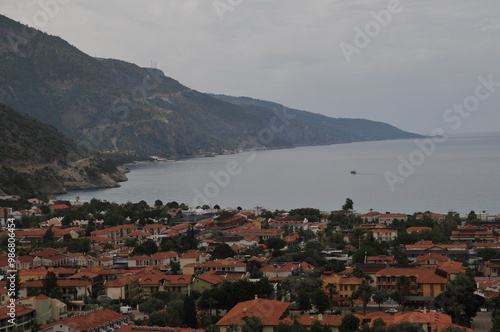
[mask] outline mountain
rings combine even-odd
[[[70,189],[89,188],[116,187],[119,181],[127,180],[123,170],[118,169],[108,161],[99,156],[90,153],[83,148],[70,141],[52,126],[43,123],[27,115],[22,114],[0,103],[0,117],[2,121],[2,132],[0,139],[0,191],[7,194],[28,195],[45,192],[50,193],[63,193]]]
[[[295,146],[304,145],[316,145],[379,140],[411,138],[417,138],[422,136],[404,131],[385,123],[362,119],[340,118],[333,118],[318,114],[290,108],[274,102],[260,100],[247,97],[235,97],[224,95],[211,95],[214,97],[238,106],[247,112],[259,118],[265,123],[271,123],[274,118],[283,119],[282,122],[286,126],[281,126],[282,130],[276,129],[276,135],[280,135],[281,139]]]
[[[164,157],[180,157],[218,154],[250,149],[290,147],[298,145],[325,144],[344,142],[418,137],[390,126],[365,120],[335,119],[302,111],[286,110],[294,114],[284,118],[282,105],[248,99],[223,96],[213,96],[193,90],[166,76],[158,69],[144,68],[120,60],[94,58],[82,52],[62,39],[30,28],[8,18],[0,15],[0,101],[59,129],[62,133],[75,142],[92,150],[133,154],[143,156],[156,155]],[[286,129],[276,131],[276,117],[286,120]]]

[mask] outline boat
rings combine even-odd
[[[354,170],[349,173],[353,174],[357,174],[358,173]]]

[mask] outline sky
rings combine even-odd
[[[0,0],[0,13],[50,34],[59,36],[89,55],[97,57],[122,59],[144,67],[154,66],[186,86],[204,92],[250,97],[278,102],[290,107],[341,118],[362,118],[390,123],[404,130],[425,134],[499,131],[500,114],[500,7],[497,0],[444,0],[440,1],[380,0],[362,1],[354,0],[107,0]]]

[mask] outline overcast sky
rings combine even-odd
[[[251,97],[279,102],[289,107],[302,109],[335,117],[365,118],[390,123],[402,129],[428,135],[436,128],[442,128],[446,133],[465,132],[498,131],[500,122],[500,83],[483,86],[485,81],[500,82],[500,6],[497,0],[386,1],[322,0],[91,0],[0,0],[0,10],[2,14],[62,38],[91,56],[122,59],[146,67],[154,63],[167,75],[198,91]],[[465,111],[447,110],[467,102]]]

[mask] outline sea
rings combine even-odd
[[[122,183],[120,188],[71,191],[63,195],[58,195],[58,199],[88,201],[93,198],[120,203],[145,201],[151,205],[158,199],[165,203],[174,201],[194,207],[205,205],[229,208],[284,210],[307,207],[328,211],[340,210],[347,198],[352,198],[355,212],[364,213],[371,211],[411,214],[417,212],[431,211],[437,213],[452,211],[465,215],[471,211],[487,213],[491,215],[500,214],[500,133],[480,133],[406,140],[394,140],[302,147],[287,149],[252,151],[235,154],[129,166],[128,181]]]

